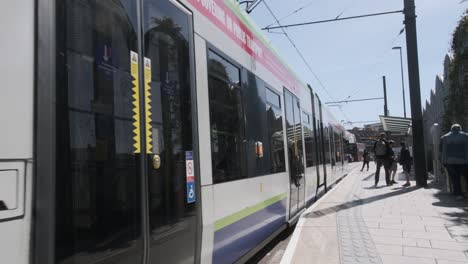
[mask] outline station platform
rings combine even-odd
[[[430,183],[428,188],[417,188],[413,180],[410,187],[404,188],[404,175],[400,169],[397,174],[398,184],[389,187],[385,185],[384,175],[382,171],[379,186],[374,188],[374,175],[375,167],[372,163],[369,171],[360,172],[357,168],[304,213],[301,217],[281,259],[282,264],[292,263],[296,264],[309,263],[340,264],[361,263],[394,264],[400,263],[417,264],[455,264],[468,263],[468,199],[461,201],[455,201],[453,196],[437,188],[437,185]]]

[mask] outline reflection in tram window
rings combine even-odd
[[[300,107],[298,99],[289,92],[285,92],[285,101],[286,123],[288,146],[289,157],[290,165],[290,169],[292,177],[298,178],[302,175],[304,170],[303,165],[303,155],[302,136],[301,113]]]
[[[270,165],[270,173],[276,173],[285,171],[285,159],[284,146],[283,125],[283,121],[280,100],[280,96],[272,91],[266,87],[267,103],[266,107],[267,119],[267,123],[269,139],[269,146],[271,160]]]
[[[268,174],[270,169],[269,162],[270,164],[269,140],[267,128],[267,117],[265,113],[266,101],[266,94],[264,81],[259,78],[249,71],[244,69],[243,71],[246,81],[242,84],[243,105],[245,116],[246,154],[247,166],[247,175],[250,177],[254,177]],[[257,155],[256,146],[257,143],[262,143],[263,153],[261,157]]]
[[[266,87],[266,83],[251,72],[237,66],[210,50],[208,56],[210,112],[213,183],[219,183],[285,171],[285,162],[283,124],[283,120],[279,95]],[[263,156],[257,156],[256,146],[259,142],[263,147]],[[300,133],[296,137],[301,145]],[[241,82],[241,75],[244,81]]]
[[[130,51],[137,51],[136,18],[135,1],[85,0],[80,1],[68,0],[58,3],[57,46],[57,117],[56,204],[55,259],[57,263],[95,263],[123,252],[128,256],[136,254],[141,236],[140,229],[140,178],[132,144],[132,101],[131,97],[132,79],[130,72]],[[112,263],[122,263],[117,260]]]
[[[245,146],[244,141],[245,137],[244,132],[243,120],[242,97],[240,83],[240,69],[210,50],[208,57],[210,113],[213,180],[216,183],[230,181],[247,177],[245,171],[245,156],[243,155]]]
[[[253,177],[285,171],[285,167],[284,142],[282,130],[282,118],[280,102],[280,96],[265,86],[265,82],[249,71],[243,70],[247,75],[247,81],[243,85],[243,102],[245,117],[246,145],[247,169],[247,173],[249,177]],[[255,147],[256,142],[261,142],[263,147],[263,156],[259,158],[256,154]]]
[[[303,123],[304,135],[305,145],[306,163],[306,167],[311,167],[315,165],[316,158],[316,147],[313,128],[312,129],[312,125],[310,122],[310,115],[304,112],[303,113]]]
[[[280,96],[276,93],[271,90],[272,89],[266,88],[266,99],[268,103],[269,104],[274,107],[278,109],[281,109],[281,105]]]
[[[331,163],[332,167],[336,166],[336,154],[334,134],[334,130],[332,124],[329,124],[328,129],[329,135],[330,153]]]
[[[330,138],[330,134],[329,129],[330,129],[327,123],[324,123],[323,126],[323,135],[325,156],[325,164],[331,164],[331,153]]]
[[[341,134],[337,131],[335,129],[334,133],[334,137],[335,153],[335,159],[337,163],[337,164],[341,166],[342,162],[342,156],[343,154],[341,140]]]

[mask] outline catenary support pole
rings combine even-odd
[[[384,76],[382,77],[383,81],[383,85],[384,101],[384,116],[387,117],[389,112],[388,109],[387,95],[386,82],[386,77]],[[388,140],[390,137],[390,131],[385,131],[385,133]]]
[[[417,39],[416,23],[415,2],[414,0],[404,0],[404,8],[406,35],[408,70],[410,97],[412,121],[413,143],[413,150],[415,173],[417,186],[421,186],[423,187],[427,186],[427,174],[425,158],[425,149],[424,142],[423,123],[421,105],[420,84]]]
[[[388,110],[387,97],[386,82],[386,78],[387,77],[383,76],[383,85],[384,101],[384,116],[388,116]]]

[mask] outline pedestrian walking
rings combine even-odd
[[[457,200],[463,199],[461,187],[461,176],[466,174],[467,170],[468,162],[468,135],[464,132],[459,124],[455,124],[451,126],[451,131],[445,135],[441,137],[439,152],[440,152],[441,162],[447,170],[450,177],[453,192]]]
[[[382,167],[384,167],[386,183],[388,187],[391,183],[390,182],[390,177],[388,157],[389,151],[389,145],[385,137],[385,133],[381,133],[380,135],[380,139],[375,142],[373,150],[374,150],[376,161],[377,169],[376,167],[375,180],[375,187],[377,187],[379,181],[380,171]]]
[[[390,183],[392,184],[396,184],[395,177],[398,167],[398,165],[396,157],[394,152],[393,149],[395,142],[392,140],[390,140],[389,143],[389,155],[388,159],[390,170],[391,178]]]
[[[409,151],[406,146],[406,142],[402,142],[400,143],[401,147],[399,162],[403,169],[403,171],[406,177],[406,183],[402,186],[406,187],[410,186],[410,174],[412,163],[412,158]]]
[[[369,171],[370,154],[369,153],[367,150],[368,149],[365,149],[363,155],[363,163],[361,171],[363,171],[365,166],[367,165],[367,171]]]

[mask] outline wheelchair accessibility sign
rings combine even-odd
[[[187,182],[187,203],[194,203],[196,201],[195,192],[195,183],[193,182]]]
[[[193,159],[193,152],[191,151],[187,151],[185,152],[186,162],[186,182],[187,190],[186,188],[187,203],[193,203],[196,201],[195,182],[194,164]]]

